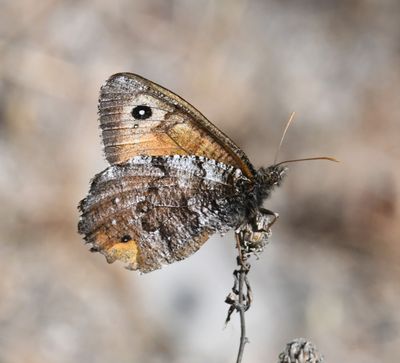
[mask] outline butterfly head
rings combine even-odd
[[[258,170],[256,174],[257,198],[261,204],[264,199],[268,198],[271,192],[275,187],[280,185],[286,174],[287,168],[281,165],[274,165],[267,167],[263,167]]]

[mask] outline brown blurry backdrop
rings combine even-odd
[[[78,216],[76,205],[87,194],[90,177],[106,167],[101,148],[97,118],[97,98],[100,85],[113,73],[124,71],[136,72],[182,95],[242,147],[256,167],[271,164],[285,121],[293,110],[297,112],[296,120],[287,135],[279,159],[323,155],[337,156],[342,163],[314,162],[291,165],[288,177],[265,206],[280,213],[281,218],[274,228],[271,243],[249,273],[256,301],[247,315],[250,344],[246,346],[244,362],[274,362],[287,341],[299,335],[313,340],[329,362],[371,363],[389,361],[400,355],[400,248],[399,244],[400,76],[400,2],[393,0],[335,0],[329,1],[247,0],[178,0],[56,1],[0,1],[0,363],[135,362],[222,363],[234,361],[240,330],[237,315],[226,329],[222,329],[227,307],[223,301],[231,286],[235,257],[233,235],[215,236],[193,257],[144,276],[123,269],[120,264],[108,265],[100,254],[90,254],[76,231]]]

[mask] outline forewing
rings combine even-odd
[[[211,234],[217,231],[225,231],[238,225],[244,217],[245,209],[245,195],[243,191],[249,181],[239,169],[201,157],[176,155],[167,157],[138,156],[125,163],[111,166],[94,178],[89,194],[80,204],[81,218],[79,224],[79,232],[84,235],[87,242],[92,246],[92,251],[100,251],[110,263],[120,259],[127,264],[127,268],[147,272],[160,268],[162,265],[186,258],[198,250]]]
[[[251,179],[254,175],[254,169],[241,149],[191,105],[180,97],[168,90],[156,84],[137,75],[129,73],[119,73],[110,77],[101,89],[99,101],[99,113],[106,158],[112,164],[128,161],[132,157],[138,155],[190,155],[203,156],[241,169],[244,175]],[[151,111],[145,112],[137,108],[141,106],[148,107]]]

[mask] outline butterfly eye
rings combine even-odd
[[[132,240],[132,237],[129,235],[125,235],[121,238],[121,242],[125,242],[124,243],[131,241],[129,240]]]
[[[151,117],[152,113],[152,111],[150,107],[146,105],[140,105],[133,108],[131,113],[134,118],[137,119],[142,120]]]

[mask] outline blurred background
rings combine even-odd
[[[199,252],[186,260],[145,275],[125,270],[121,264],[108,265],[101,254],[90,254],[77,233],[78,212],[76,206],[88,191],[90,178],[107,166],[102,154],[97,117],[98,88],[113,73],[124,71],[137,73],[171,89],[190,102],[242,147],[256,167],[271,165],[285,123],[292,111],[298,112],[282,148],[279,160],[329,154],[343,161],[339,164],[320,161],[290,165],[289,176],[265,206],[281,214],[270,243],[259,260],[253,259],[250,275],[255,301],[246,318],[250,344],[245,348],[244,362],[275,362],[288,341],[296,337],[306,337],[316,344],[328,362],[370,363],[391,361],[400,354],[400,226],[399,222],[400,152],[400,2],[393,0],[303,0],[299,1],[279,0],[170,0],[60,1],[1,1],[0,20],[0,363],[134,362],[222,363],[235,361],[240,331],[237,314],[224,330],[227,305],[223,302],[231,287],[235,258],[233,234],[212,237]]]

